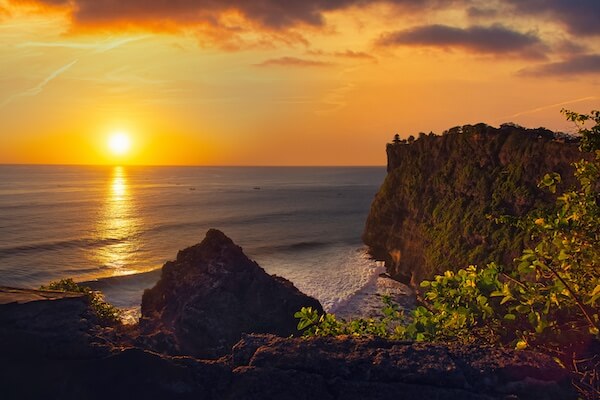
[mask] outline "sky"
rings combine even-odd
[[[454,126],[482,122],[495,126],[505,122],[569,132],[575,129],[559,112],[563,108],[584,112],[600,108],[600,0],[305,0],[301,1],[269,0],[0,0],[0,163],[67,164],[216,165],[385,165],[385,145],[397,132],[402,137],[430,131],[439,133]],[[111,152],[108,142],[117,131],[129,137],[130,147],[124,155]]]

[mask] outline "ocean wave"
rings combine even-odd
[[[308,251],[332,245],[336,242],[328,241],[299,241],[292,243],[282,244],[266,246],[260,246],[252,248],[252,253],[255,255],[285,252]]]
[[[159,279],[161,274],[161,268],[157,268],[152,270],[133,274],[116,276],[104,277],[89,281],[79,282],[83,285],[102,292],[106,300],[117,307],[132,310],[139,310],[142,294],[145,289],[153,287]]]
[[[6,257],[23,254],[27,254],[73,248],[93,248],[122,243],[130,239],[129,237],[125,237],[121,238],[91,238],[71,239],[45,242],[41,242],[9,247],[0,248],[0,259]]]

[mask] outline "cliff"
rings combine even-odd
[[[534,208],[543,207],[553,200],[552,195],[537,188],[537,184],[546,173],[557,172],[563,176],[562,188],[572,184],[572,162],[582,158],[574,139],[555,134],[545,129],[527,129],[505,123],[498,129],[482,124],[453,128],[441,136],[421,134],[417,140],[408,142],[404,141],[387,145],[388,174],[373,202],[366,224],[363,239],[377,259],[386,261],[388,272],[395,278],[407,283],[415,283],[447,270],[455,270],[471,264],[484,265],[493,261],[507,266],[520,253],[527,239],[523,233],[509,226],[497,224],[491,216],[522,216]]]

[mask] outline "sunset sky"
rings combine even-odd
[[[399,0],[377,1],[353,0],[176,0],[0,0],[0,163],[203,165],[385,165],[385,144],[396,132],[405,137],[423,131],[441,132],[453,126],[482,122],[494,125],[507,122],[566,131],[573,129],[558,112],[562,107],[582,112],[600,108],[600,0]],[[110,136],[121,131],[131,139],[125,155],[109,151]]]

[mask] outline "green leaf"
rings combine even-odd
[[[521,304],[517,306],[516,305],[515,310],[518,312],[522,314],[529,313],[530,311],[530,307],[526,305]]]

